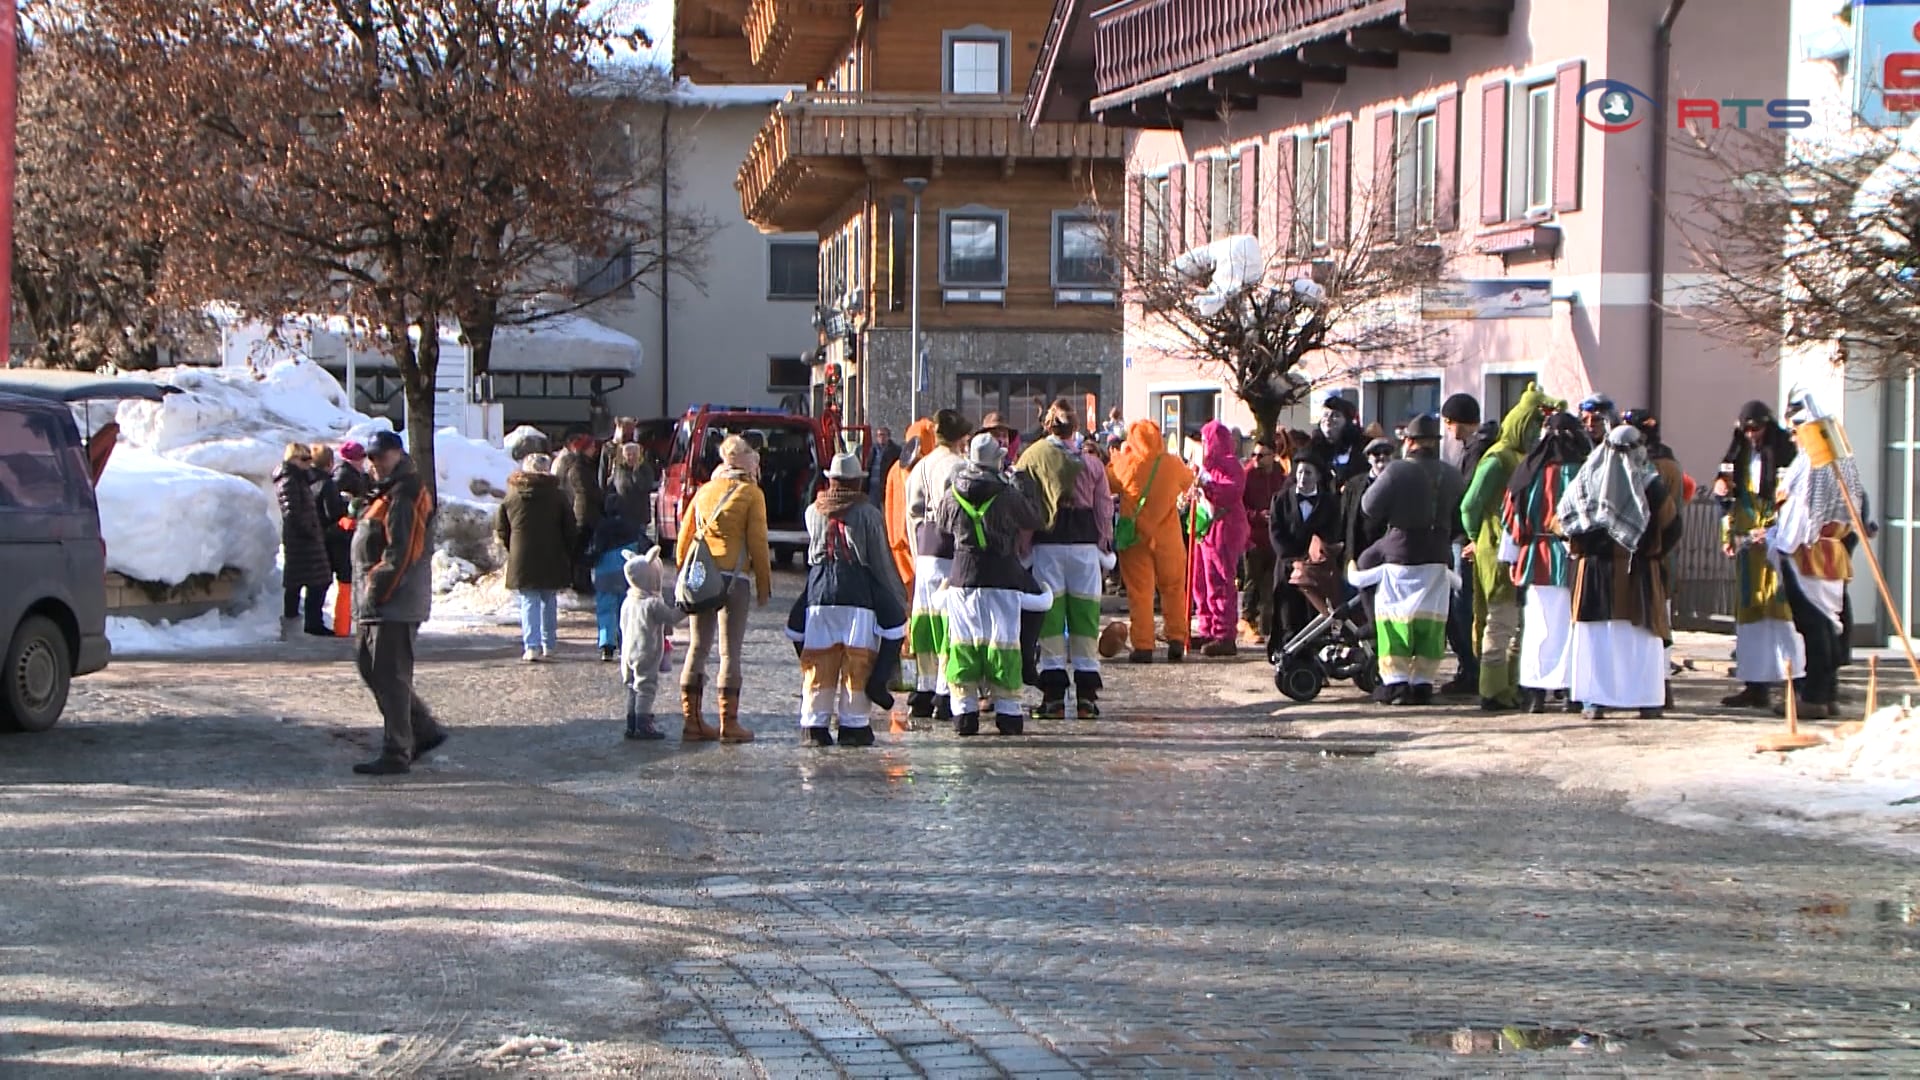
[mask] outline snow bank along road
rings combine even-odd
[[[1117,669],[1111,721],[1042,725],[1026,740],[894,735],[870,751],[801,751],[791,740],[796,681],[773,605],[754,629],[747,701],[763,740],[745,748],[622,743],[618,691],[575,621],[568,663],[527,668],[506,631],[429,642],[420,684],[458,734],[432,762],[398,783],[347,776],[375,732],[341,644],[319,641],[200,663],[125,663],[79,685],[69,721],[50,735],[6,740],[0,784],[0,1076],[259,1075],[1114,1075],[1140,1072],[1694,1074],[1710,1066],[1744,1075],[1912,1074],[1920,1070],[1920,902],[1912,863],[1871,851],[1751,831],[1693,832],[1626,813],[1617,797],[1509,777],[1428,776],[1389,765],[1398,736],[1366,733],[1371,711],[1335,692],[1315,705],[1327,730],[1305,739],[1257,694],[1258,664]],[[1477,711],[1393,717],[1400,729],[1469,744],[1488,728]],[[1541,730],[1578,718],[1523,718]],[[1721,692],[1703,680],[1682,701]]]

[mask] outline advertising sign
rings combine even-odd
[[[1920,119],[1920,4],[1906,0],[1853,0],[1852,17],[1855,39],[1851,70],[1854,82],[1853,109],[1862,125],[1874,128],[1903,128]]]
[[[1550,281],[1534,280],[1487,279],[1446,282],[1421,288],[1421,316],[1429,320],[1470,320],[1552,318],[1552,290]]]

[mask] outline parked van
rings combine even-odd
[[[90,441],[75,422],[74,404],[134,398],[157,400],[169,389],[153,383],[63,372],[0,370],[0,626],[0,728],[38,732],[52,728],[64,710],[73,677],[97,672],[107,666],[110,650],[105,631],[105,550],[94,490],[118,432],[111,423]]]

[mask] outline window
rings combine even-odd
[[[1237,155],[1231,158],[1213,158],[1209,174],[1209,235],[1215,241],[1241,232],[1240,220],[1242,181],[1240,160]]]
[[[999,32],[970,30],[962,32],[949,32],[946,36],[947,92],[951,94],[1001,96],[1008,93],[1008,36]]]
[[[1537,381],[1538,376],[1533,373],[1518,374],[1493,374],[1487,376],[1485,400],[1487,407],[1483,412],[1483,419],[1498,421],[1518,402],[1529,384]]]
[[[1161,393],[1153,396],[1151,406],[1158,419],[1167,450],[1177,456],[1185,457],[1190,442],[1198,444],[1201,429],[1209,422],[1220,418],[1222,393],[1215,389]]]
[[[1078,212],[1055,212],[1054,217],[1053,260],[1053,284],[1055,288],[1111,288],[1114,284],[1114,268],[1107,249],[1111,218]]]
[[[779,393],[808,390],[812,381],[811,366],[807,359],[797,356],[771,356],[768,361],[767,389],[771,392]]]
[[[1435,227],[1437,218],[1438,164],[1439,153],[1437,116],[1431,112],[1418,117],[1415,121],[1412,163],[1414,171],[1414,225],[1417,230],[1429,230]]]
[[[941,230],[941,281],[946,286],[998,288],[1004,287],[1007,279],[1006,250],[1006,214],[997,210],[942,211]]]
[[[1322,137],[1314,140],[1312,147],[1309,214],[1311,243],[1317,248],[1330,245],[1333,203],[1332,147],[1330,139]]]
[[[590,137],[589,148],[592,175],[598,180],[619,180],[628,177],[634,171],[635,159],[631,126],[623,122],[613,122],[595,130]]]
[[[1367,390],[1373,407],[1370,411],[1371,419],[1390,430],[1418,416],[1438,413],[1441,403],[1441,380],[1435,379],[1384,380],[1368,383]]]
[[[820,294],[820,249],[817,240],[775,240],[768,241],[769,268],[767,297],[771,300],[817,301]]]
[[[1094,375],[1030,375],[1026,376],[964,375],[957,380],[958,412],[976,422],[988,413],[997,412],[1017,428],[1028,434],[1038,426],[1041,413],[1052,400],[1064,399],[1079,413],[1100,417],[1100,378]]]
[[[80,489],[67,474],[85,467],[52,417],[38,412],[0,411],[0,510],[44,510],[87,506]]]
[[[1555,113],[1554,88],[1550,83],[1529,88],[1526,97],[1525,131],[1526,137],[1523,184],[1524,209],[1527,214],[1543,213],[1552,210],[1554,190],[1554,121]]]
[[[1165,176],[1142,176],[1141,180],[1142,218],[1141,224],[1142,234],[1138,239],[1142,252],[1162,257],[1166,252],[1170,206],[1170,180]]]
[[[633,272],[633,257],[630,245],[622,245],[610,253],[578,257],[575,266],[576,292],[581,298],[592,299],[631,295]]]

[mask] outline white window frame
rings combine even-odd
[[[818,303],[824,294],[821,284],[821,273],[823,248],[817,237],[810,234],[782,234],[768,237],[766,261],[767,271],[765,295],[769,301]],[[811,295],[799,294],[776,293],[774,288],[773,265],[775,249],[781,247],[803,247],[811,247],[815,253],[815,267],[814,290]]]
[[[1241,174],[1241,160],[1238,153],[1210,156],[1209,181],[1209,210],[1208,233],[1210,239],[1217,240],[1247,230],[1244,222],[1239,221],[1243,178]]]
[[[1109,235],[1114,227],[1113,215],[1083,210],[1053,211],[1050,266],[1051,285],[1054,289],[1111,290],[1118,286],[1118,269],[1110,253],[1104,256],[1108,264],[1108,274],[1104,281],[1077,281],[1064,278],[1061,272],[1061,261],[1064,254],[1065,225],[1080,223],[1090,223],[1102,226]]]
[[[949,95],[968,97],[1007,97],[1011,92],[1011,49],[1012,37],[1011,32],[975,25],[961,29],[943,31],[941,57],[943,92]],[[999,66],[996,89],[991,92],[957,89],[956,47],[963,44],[991,44],[998,50]]]
[[[1003,290],[1007,287],[1010,256],[1009,214],[1008,210],[976,205],[941,210],[939,220],[939,275],[942,288],[962,290],[970,289]],[[996,222],[998,233],[999,274],[996,281],[955,281],[949,276],[951,251],[950,244],[952,223],[961,220],[990,220]]]
[[[1437,110],[1428,108],[1413,115],[1413,231],[1423,233],[1436,229],[1439,188],[1438,166],[1440,154]]]
[[[1517,168],[1512,170],[1518,183],[1517,202],[1523,218],[1546,216],[1553,212],[1556,162],[1555,127],[1557,120],[1556,86],[1552,81],[1524,83],[1519,99],[1521,111],[1519,131],[1522,149]],[[1535,199],[1536,187],[1544,189],[1544,198]],[[1544,122],[1536,129],[1536,118]],[[1539,112],[1544,101],[1544,113]]]

